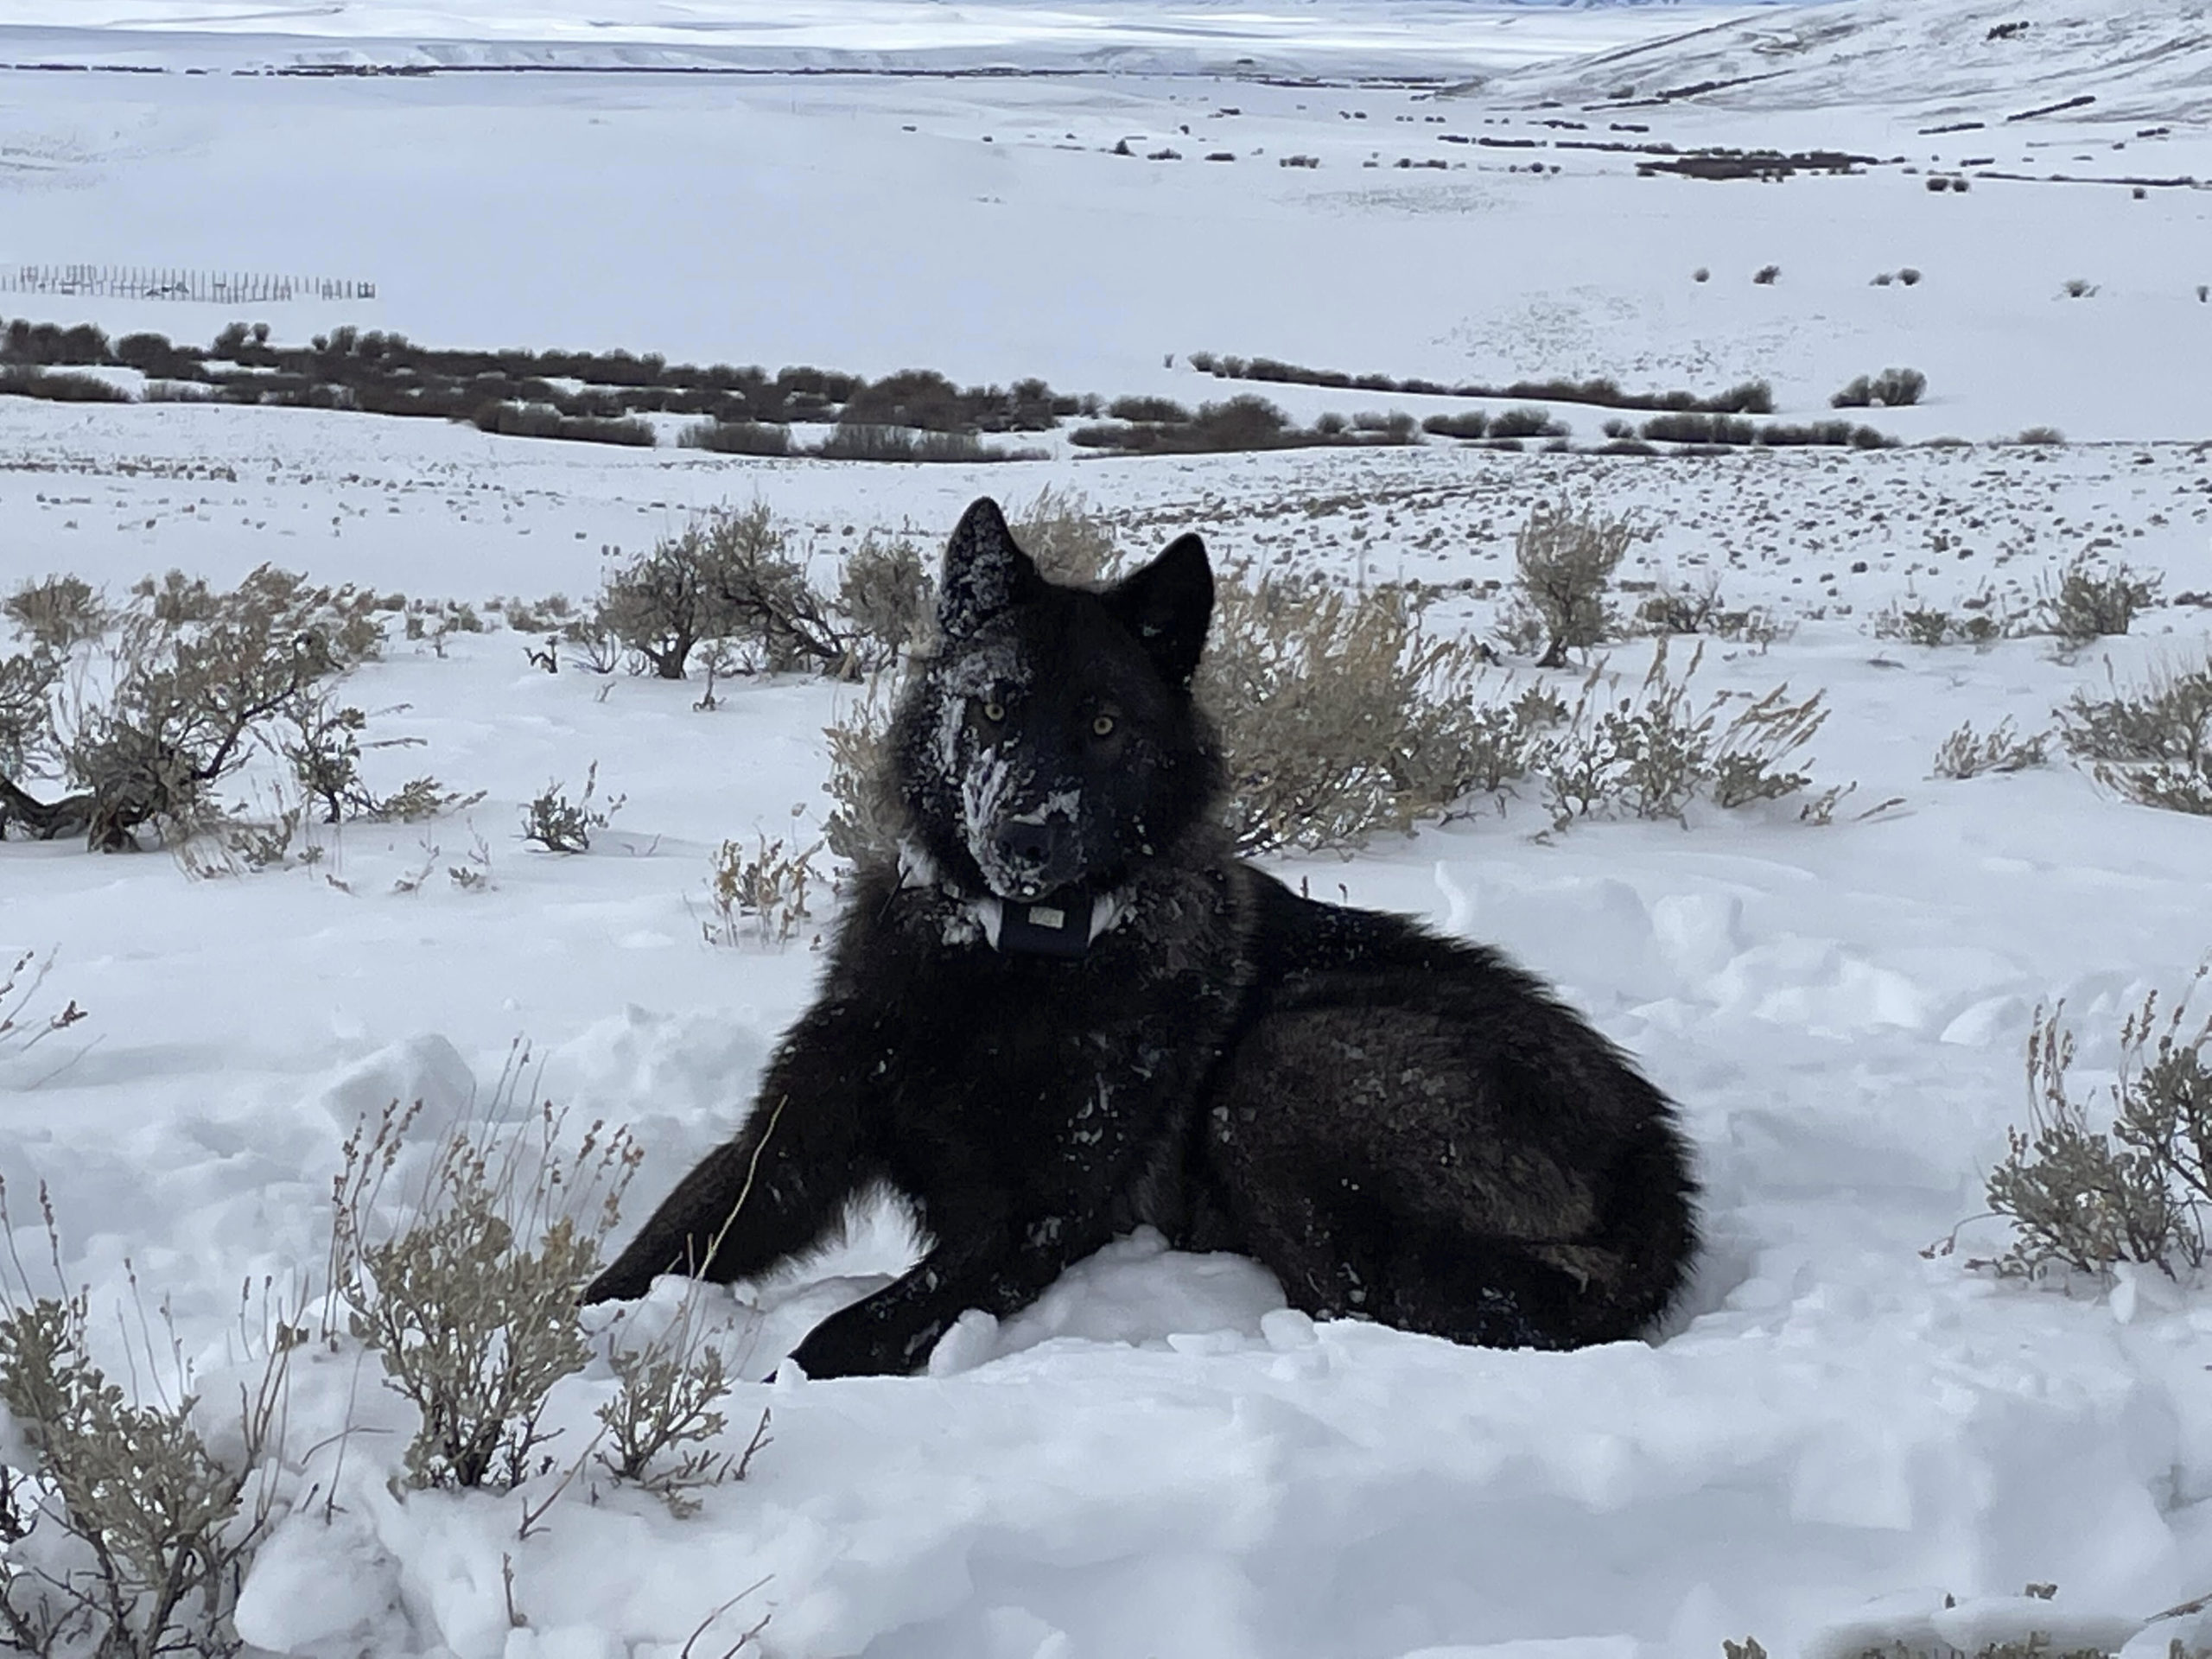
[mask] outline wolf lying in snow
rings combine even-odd
[[[810,1376],[912,1371],[965,1308],[1009,1315],[1121,1231],[1149,1222],[1181,1248],[1247,1252],[1275,1273],[1290,1302],[1318,1317],[1364,1318],[1469,1344],[1569,1347],[1636,1335],[1681,1287],[1696,1244],[1694,1181],[1670,1103],[1606,1040],[1496,952],[1438,937],[1402,918],[1313,902],[1232,855],[1222,820],[1223,771],[1212,727],[1190,695],[1212,609],[1213,580],[1200,538],[1187,534],[1128,579],[1096,593],[1046,581],[988,499],[963,515],[945,554],[936,650],[911,675],[887,745],[907,832],[900,858],[860,872],[817,999],[776,1050],[746,1127],[687,1176],[587,1294],[588,1301],[637,1297],[664,1271],[727,1281],[754,1276],[823,1241],[860,1192],[886,1186],[911,1203],[931,1247],[901,1278],[818,1325],[793,1355]]]

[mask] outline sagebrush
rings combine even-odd
[[[932,588],[921,550],[910,536],[871,531],[846,559],[835,594],[821,591],[765,504],[713,510],[609,572],[592,616],[566,625],[563,637],[586,651],[586,666],[610,672],[620,649],[662,679],[682,679],[695,662],[708,661],[714,674],[808,671],[850,680],[887,667],[925,639]]]
[[[895,692],[880,677],[869,679],[862,691],[843,704],[836,719],[823,732],[830,768],[823,788],[833,803],[823,821],[823,840],[835,856],[854,865],[893,856],[903,826],[903,812],[890,775],[887,740]]]
[[[151,1402],[135,1397],[142,1364],[149,1381],[164,1368],[143,1322],[128,1390],[92,1358],[89,1337],[92,1312],[87,1292],[35,1294],[20,1260],[10,1255],[10,1269],[0,1281],[0,1400],[27,1455],[22,1465],[0,1464],[0,1646],[38,1656],[94,1655],[102,1659],[153,1659],[158,1655],[230,1656],[241,1647],[232,1621],[243,1578],[274,1511],[283,1462],[283,1409],[296,1328],[278,1319],[260,1342],[257,1379],[241,1387],[218,1455],[198,1426],[206,1413],[185,1369]],[[50,1199],[42,1187],[39,1196],[57,1283],[60,1278],[59,1237]],[[11,1226],[0,1186],[0,1232]]]
[[[2101,1275],[2123,1262],[2155,1266],[2169,1274],[2202,1265],[2206,1253],[2205,1215],[2212,1193],[2212,1020],[2190,1019],[2190,995],[2206,976],[2201,969],[2193,984],[2165,1010],[2153,990],[2120,1024],[2116,1071],[2101,1099],[2075,1091],[2069,1077],[2076,1051],[2076,1033],[2064,1022],[2064,1005],[2037,1011],[2027,1043],[2028,1122],[2007,1130],[2008,1154],[1987,1179],[1989,1209],[2012,1224],[2015,1236],[2008,1250],[1991,1264],[2002,1273],[2032,1275],[2054,1264]]]
[[[871,530],[846,560],[836,601],[836,609],[852,626],[847,650],[860,669],[872,673],[889,667],[925,639],[933,607],[933,586],[920,546],[908,535],[885,536]]]
[[[1656,634],[1709,635],[1726,641],[1746,644],[1762,652],[1784,635],[1784,626],[1762,607],[1732,607],[1723,597],[1718,575],[1709,575],[1695,588],[1662,584],[1638,604],[1634,616],[1640,630]]]
[[[1910,593],[1902,600],[1895,600],[1872,617],[1872,632],[1876,639],[1897,640],[1930,649],[1961,643],[1986,647],[2019,632],[2020,620],[1999,609],[1987,594],[1977,595],[1964,602],[1957,613],[1924,602]]]
[[[563,783],[555,779],[524,808],[521,838],[550,852],[569,855],[588,851],[593,832],[608,828],[613,815],[622,808],[627,798],[618,795],[600,801],[596,793],[597,761],[588,766],[586,782],[579,798],[571,800]]]
[[[807,904],[817,877],[811,861],[824,844],[819,841],[801,847],[796,837],[772,839],[759,832],[751,849],[736,841],[724,841],[715,857],[708,883],[712,915],[702,925],[706,942],[733,946],[749,939],[763,944],[786,944],[814,915]]]
[[[1916,369],[1887,367],[1874,376],[1859,375],[1830,398],[1831,407],[1904,407],[1917,404],[1926,390],[1926,376]]]
[[[82,832],[99,850],[130,850],[149,825],[168,839],[186,836],[221,817],[214,791],[262,749],[276,747],[278,726],[320,695],[316,688],[378,653],[384,642],[375,595],[350,587],[313,586],[300,575],[264,564],[229,591],[175,572],[135,585],[129,605],[65,652],[41,644],[0,664],[0,829],[11,818],[43,839]],[[55,799],[46,782],[58,772],[64,795]]]
[[[334,1180],[330,1281],[348,1331],[379,1357],[388,1385],[417,1407],[421,1423],[403,1459],[408,1481],[416,1486],[509,1489],[550,1468],[543,1412],[551,1387],[587,1364],[591,1349],[575,1313],[641,1155],[626,1131],[593,1122],[572,1151],[566,1147],[564,1115],[543,1103],[503,1142],[483,1126],[456,1128],[437,1141],[427,1173],[411,1193],[388,1193],[422,1111],[394,1103],[372,1122],[364,1120],[345,1142],[343,1170]],[[515,1058],[495,1095],[493,1117],[519,1093],[527,1057]]]
[[[2021,734],[2009,715],[1986,733],[1977,734],[1970,721],[1963,723],[1939,745],[1933,762],[1932,775],[1942,779],[1963,780],[1988,772],[2011,772],[2038,767],[2046,763],[2050,734]]]
[[[765,503],[748,507],[716,509],[617,567],[605,578],[594,619],[663,679],[683,679],[694,649],[706,641],[738,642],[758,654],[760,667],[772,671],[839,663],[847,654],[822,596],[816,593]]]
[[[1195,695],[1219,725],[1228,778],[1230,823],[1240,849],[1348,848],[1446,808],[1477,789],[1496,789],[1522,772],[1541,705],[1477,699],[1483,655],[1471,641],[1428,637],[1421,630],[1419,601],[1398,588],[1359,598],[1333,588],[1219,581],[1210,641],[1194,685]]]
[[[20,632],[35,645],[57,653],[67,653],[79,642],[99,638],[109,626],[111,616],[98,591],[80,578],[64,574],[24,582],[0,603],[0,607]]]
[[[2126,635],[2138,614],[2156,602],[2163,582],[2160,577],[2135,571],[2123,563],[2104,564],[2085,553],[2075,556],[2061,570],[2056,585],[2046,589],[2037,605],[2044,629],[2066,644],[2078,645],[2104,636]]]
[[[1122,558],[1114,527],[1080,491],[1046,486],[1027,504],[1014,503],[1007,515],[1017,543],[1034,559],[1043,575],[1056,582],[1094,585],[1110,580]]]
[[[1701,642],[1677,678],[1670,670],[1667,641],[1662,637],[1641,683],[1624,690],[1602,664],[1590,673],[1559,732],[1539,743],[1532,762],[1556,827],[1563,830],[1580,819],[1618,817],[1687,822],[1688,805],[1702,798],[1726,810],[1780,798],[1806,790],[1813,778],[1796,766],[1829,714],[1822,691],[1793,698],[1786,683],[1758,695],[1719,691],[1701,703],[1692,695],[1692,682],[1704,659]]]
[[[386,795],[374,791],[360,772],[364,752],[420,747],[423,740],[405,736],[371,737],[365,734],[371,715],[358,706],[341,702],[324,687],[310,685],[288,701],[277,713],[278,732],[273,741],[308,802],[319,810],[324,823],[337,824],[354,818],[411,823],[465,808],[482,799],[482,791],[468,794],[447,789],[434,777],[418,774]],[[378,712],[387,715],[404,712],[404,704]]]
[[[2082,689],[2056,712],[2063,740],[2074,757],[2088,762],[2097,782],[2134,804],[2212,817],[2212,658],[2196,665],[2167,664],[2155,667],[2135,686],[2122,688],[2107,663],[2107,695],[2099,697]]]
[[[1606,639],[1618,626],[1608,602],[1609,584],[1637,531],[1628,521],[1563,495],[1557,502],[1537,504],[1516,534],[1515,544],[1516,586],[1519,596],[1541,622],[1546,643],[1539,666],[1562,667],[1570,651],[1585,650]]]

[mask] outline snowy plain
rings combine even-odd
[[[264,561],[430,600],[589,594],[606,563],[719,503],[766,502],[827,580],[871,528],[938,539],[971,496],[1079,488],[1144,552],[1196,527],[1225,564],[1440,584],[1437,626],[1491,630],[1516,524],[1563,487],[1603,499],[1649,530],[1622,573],[1767,607],[1794,630],[1767,650],[1712,646],[1701,683],[1827,691],[1815,775],[1858,787],[1827,828],[1775,809],[1553,834],[1529,800],[1285,873],[1503,946],[1555,982],[1679,1100],[1701,1162],[1710,1249],[1689,1300],[1656,1340],[1563,1355],[1480,1351],[1295,1315],[1252,1264],[1124,1240],[1000,1328],[963,1325],[920,1378],[742,1385],[732,1433],[772,1408],[774,1443],[691,1519],[585,1475],[520,1539],[512,1501],[390,1491],[409,1418],[353,1351],[304,1352],[293,1373],[296,1497],[248,1580],[239,1628],[259,1650],[319,1655],[673,1656],[722,1650],[755,1622],[773,1659],[1707,1659],[1748,1634],[1779,1656],[2050,1635],[2150,1656],[2212,1630],[2152,1615],[2212,1588],[2212,1304],[2201,1284],[2001,1282],[1961,1262],[2004,1243],[1988,1221],[1938,1256],[2025,1110],[2020,1052],[2037,1004],[2065,999],[2094,1082],[2119,1015],[2212,950],[2212,821],[2126,805],[2068,765],[1956,782],[1930,777],[1935,747],[1962,721],[2042,730],[2073,690],[2202,657],[2212,608],[2175,603],[2069,660],[2037,639],[1926,650],[1872,633],[1893,601],[2028,607],[2066,559],[2089,550],[2165,575],[2168,597],[2212,588],[2212,201],[2203,7],[1889,0],[1727,14],[1668,8],[817,6],[792,33],[738,5],[252,7],[15,0],[0,40],[0,266],[84,262],[325,271],[377,281],[373,303],[264,308],[281,340],[353,321],[442,346],[586,346],[882,373],[900,367],[1195,402],[1252,388],[1197,373],[1194,349],[1440,379],[1609,374],[1637,390],[1772,381],[1782,418],[1812,419],[1852,374],[1916,365],[1929,398],[1866,417],[1920,448],[1652,458],[1421,448],[1097,461],[918,468],[606,449],[325,411],[0,402],[0,580],[69,570],[116,591],[169,567],[231,582]],[[766,1048],[810,995],[810,950],[703,944],[709,855],[722,839],[810,833],[827,805],[822,728],[851,692],[801,678],[721,688],[537,671],[498,632],[388,649],[350,694],[419,747],[371,756],[385,785],[423,769],[486,798],[460,819],[327,830],[315,868],[194,880],[175,859],[0,843],[0,945],[54,950],[52,988],[92,1018],[0,1067],[0,1178],[55,1195],[69,1282],[166,1300],[211,1402],[234,1376],[241,1283],[315,1286],[340,1142],[362,1113],[420,1098],[434,1124],[517,1108],[495,1085],[518,1039],[541,1096],[632,1126],[648,1149],[637,1211],[741,1120]],[[741,1375],[761,1376],[814,1320],[898,1265],[899,1230],[880,1218],[830,1263],[702,1306]],[[1566,141],[1839,148],[1879,164],[1776,183],[1637,176],[1637,154]],[[594,762],[625,807],[583,857],[532,853],[514,835],[520,803]],[[234,308],[0,292],[0,313],[207,340]],[[1295,414],[1455,407],[1439,400],[1268,386]],[[612,1382],[603,1363],[560,1387],[554,1414],[579,1448]],[[278,74],[330,64],[449,73]],[[1587,444],[1603,411],[1554,407]],[[483,848],[485,890],[447,878]],[[1997,442],[2039,424],[2073,442]],[[1632,681],[1652,647],[1610,653]]]

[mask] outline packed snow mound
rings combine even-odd
[[[1830,3],[1764,12],[1658,40],[1605,50],[1567,67],[1533,69],[1496,88],[1535,99],[1615,104],[1684,101],[1745,111],[1801,111],[1826,106],[1907,106],[1929,116],[1999,122],[2063,105],[2069,119],[2120,122],[2200,122],[2212,116],[2212,3],[2183,0],[2151,7],[2109,0],[1835,0]]]

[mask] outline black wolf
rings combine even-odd
[[[1471,1344],[1566,1347],[1634,1336],[1676,1294],[1696,1244],[1693,1180],[1670,1104],[1613,1046],[1496,952],[1433,936],[1406,918],[1312,902],[1231,855],[1223,826],[1218,744],[1191,693],[1213,603],[1213,581],[1199,537],[1186,534],[1134,575],[1096,593],[1046,582],[987,499],[969,508],[946,550],[936,647],[909,679],[887,739],[907,836],[899,858],[861,872],[815,1003],[780,1043],[746,1128],[689,1174],[586,1294],[591,1301],[640,1295],[656,1274],[683,1270],[722,1282],[752,1276],[823,1241],[861,1190],[887,1186],[910,1202],[932,1244],[903,1277],[817,1326],[793,1357],[811,1376],[911,1371],[963,1309],[1008,1315],[1120,1231],[1149,1222],[1183,1248],[1245,1251],[1274,1270],[1291,1302],[1317,1316],[1366,1318]]]

